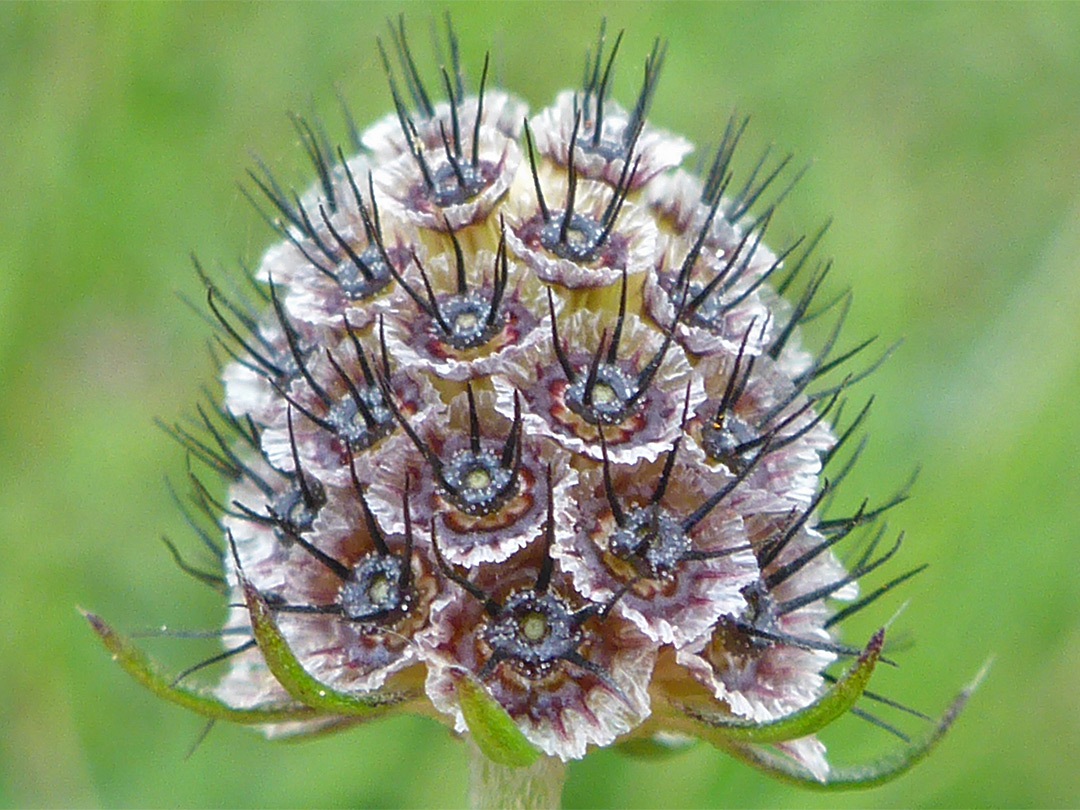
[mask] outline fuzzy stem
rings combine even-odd
[[[475,810],[555,810],[561,806],[561,797],[565,774],[565,766],[558,758],[542,756],[529,766],[520,768],[498,764],[488,759],[470,739],[468,743],[469,755],[469,807]]]

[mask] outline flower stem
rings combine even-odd
[[[556,757],[541,756],[532,765],[525,767],[515,767],[499,764],[488,759],[470,739],[468,743],[470,776],[469,781],[469,807],[475,810],[554,810],[561,806],[561,797],[565,774],[565,765]]]

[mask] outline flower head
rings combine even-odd
[[[565,760],[583,757],[590,748],[678,733],[702,736],[756,766],[819,782],[846,780],[831,770],[815,731],[854,705],[883,650],[880,633],[863,649],[842,641],[839,624],[918,571],[911,570],[860,596],[859,582],[893,555],[876,551],[886,531],[877,519],[907,493],[843,517],[824,517],[823,506],[860,451],[835,461],[867,411],[843,423],[844,396],[868,369],[845,371],[867,344],[833,353],[850,299],[815,304],[827,267],[809,270],[820,235],[770,251],[765,236],[785,189],[768,197],[788,158],[733,184],[730,158],[746,124],[732,119],[703,179],[679,168],[692,145],[646,120],[665,54],[659,41],[646,58],[641,89],[629,111],[610,98],[610,78],[622,34],[606,56],[603,27],[581,88],[559,94],[552,105],[528,118],[523,101],[491,87],[487,57],[470,91],[453,32],[436,102],[399,26],[391,29],[397,67],[380,44],[395,112],[355,138],[361,152],[349,158],[302,118],[294,121],[319,179],[304,195],[286,194],[268,172],[252,173],[256,203],[279,238],[254,270],[253,301],[230,298],[199,268],[224,352],[225,406],[199,410],[203,434],[179,425],[171,429],[196,459],[227,480],[223,500],[193,472],[194,504],[220,536],[229,603],[223,652],[169,684],[155,681],[130,647],[94,616],[95,627],[129,669],[166,696],[205,714],[261,725],[272,735],[320,731],[382,712],[411,709],[436,714],[458,732],[472,732],[491,758],[511,758],[485,726],[495,716],[530,749]],[[832,312],[837,326],[816,356],[801,347],[801,323]],[[208,695],[185,687],[188,674],[225,659],[229,670]],[[876,780],[910,766],[937,737],[877,771]],[[845,566],[835,552],[844,540],[855,549]],[[837,676],[829,667],[855,661]]]

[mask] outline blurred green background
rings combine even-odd
[[[906,336],[904,347],[858,393],[877,393],[868,455],[846,484],[849,501],[890,492],[921,461],[923,478],[892,522],[909,530],[904,563],[930,562],[930,570],[848,628],[857,642],[910,596],[898,626],[916,638],[899,671],[878,673],[876,688],[935,714],[991,652],[998,657],[988,680],[937,754],[906,779],[871,793],[822,797],[775,784],[703,745],[665,764],[639,763],[604,750],[572,766],[565,796],[567,806],[641,807],[678,806],[1078,806],[1080,797],[1080,301],[1080,16],[1079,5],[735,5],[542,4],[453,5],[467,65],[474,72],[489,46],[506,84],[538,108],[579,77],[582,57],[604,12],[612,29],[627,28],[615,91],[625,101],[637,90],[639,64],[657,33],[671,44],[652,120],[703,143],[715,142],[732,107],[752,115],[744,160],[771,141],[816,162],[778,217],[773,244],[836,216],[824,249],[836,258],[832,290],[851,284],[857,293],[847,335]],[[187,761],[202,720],[152,698],[114,667],[75,612],[76,603],[94,608],[126,631],[153,626],[214,627],[221,615],[219,599],[178,572],[157,538],[163,532],[188,539],[161,479],[182,476],[183,454],[151,421],[182,417],[211,376],[204,326],[173,293],[199,294],[186,254],[227,262],[258,256],[271,237],[236,189],[254,150],[294,184],[309,180],[285,112],[317,106],[340,135],[334,90],[339,87],[362,123],[390,109],[373,44],[398,5],[2,5],[0,9],[0,287],[0,804],[7,806],[456,806],[465,796],[465,752],[433,722],[401,717],[304,745],[267,743],[250,731],[220,725]],[[889,750],[897,741],[851,717],[825,733],[836,760],[849,761]],[[147,644],[173,667],[210,653],[214,643],[168,640]],[[427,57],[427,19],[443,6],[407,5],[418,51]]]

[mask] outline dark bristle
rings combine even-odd
[[[846,531],[827,534],[824,540],[806,551],[794,560],[778,567],[764,579],[767,588],[773,589],[797,573],[808,564],[845,537],[855,525],[854,524]]]
[[[844,567],[848,569],[859,568],[866,565],[873,556],[885,535],[888,531],[888,524],[883,522],[877,530],[872,534],[859,553],[857,561],[852,564],[852,558],[856,556],[855,552],[859,552],[858,548],[854,549],[841,557]],[[903,538],[902,532],[898,540]],[[894,544],[894,548],[899,547]]]
[[[606,363],[613,364],[616,362],[618,355],[618,348],[622,333],[626,314],[628,277],[625,267],[622,271],[620,295],[619,305],[616,322],[607,354]]]
[[[168,550],[178,568],[183,572],[196,580],[218,592],[224,594],[228,588],[225,578],[219,574],[203,571],[186,562],[175,545],[169,538],[163,535],[161,539]]]
[[[570,364],[558,333],[557,320],[553,298],[553,292],[549,286],[547,292],[549,307],[549,314],[551,322],[552,338],[552,345],[557,359],[568,382],[572,384],[576,381],[576,376],[573,369]]]
[[[445,330],[447,327],[438,312],[437,304],[434,304],[434,295],[429,283],[425,283],[430,297],[426,300],[411,285],[395,275],[401,287],[424,313],[435,319]],[[426,280],[426,274],[423,269],[419,258],[413,250],[410,257],[421,271],[422,279]]]
[[[408,147],[421,172],[424,182],[429,190],[434,188],[434,183],[428,166],[423,157],[421,145],[417,143],[416,128],[410,117],[400,96],[389,61],[380,38],[376,38],[376,43],[387,79],[399,124]]]
[[[795,156],[790,153],[782,159],[778,163],[768,175],[755,185],[758,174],[763,167],[771,151],[772,146],[767,146],[758,162],[753,168],[742,189],[731,200],[725,214],[729,222],[734,223],[740,220],[766,189],[792,160]]]
[[[757,466],[770,449],[767,441],[750,461],[742,468],[732,480],[728,482],[719,490],[707,499],[692,513],[682,521],[681,528],[684,533],[688,533],[702,520],[725,498],[733,492],[736,487],[742,483]]]
[[[756,186],[747,190],[738,207],[733,213],[733,222],[737,220],[749,211],[780,174],[790,163],[794,156],[792,152],[779,162],[772,172]],[[769,204],[769,208],[776,209],[793,189],[809,169],[809,163],[799,170],[783,189],[775,196]]]
[[[325,149],[326,138],[324,132],[317,136],[316,131],[306,119],[294,113],[290,113],[290,118],[296,131],[300,137],[301,143],[315,170],[327,204],[332,212],[336,212],[338,206],[331,174],[331,163],[330,152]]]
[[[738,444],[731,452],[733,456],[739,456],[768,440],[771,444],[772,450],[776,451],[790,445],[807,435],[823,421],[838,400],[841,392],[837,391],[823,409],[814,416],[808,423],[788,434],[782,433],[788,426],[810,413],[814,413],[813,400],[809,400],[800,408],[774,425],[770,425],[771,416],[762,419],[757,426],[758,436]]]
[[[797,518],[790,520],[789,524],[775,540],[767,541],[758,556],[759,568],[764,569],[775,561],[791,541],[806,524],[822,500],[830,490],[829,482],[825,482],[821,489],[810,503]],[[778,571],[784,571],[783,567]],[[782,581],[782,576],[778,581]]]
[[[797,386],[812,379],[816,379],[839,365],[850,356],[854,356],[858,351],[847,353],[843,357],[832,360],[827,360],[849,315],[852,301],[852,294],[848,293],[840,298],[841,303],[840,312],[833,326],[820,349],[805,372],[800,375],[796,382]],[[865,345],[869,344],[875,338],[871,338]]]
[[[380,351],[382,362],[382,376],[389,381],[391,374],[391,369],[389,359],[389,354],[385,334],[383,314],[379,312],[378,319],[378,324]]]
[[[294,471],[293,475],[298,485],[305,504],[310,509],[315,510],[321,505],[321,501],[316,495],[303,470],[295,438],[291,409],[287,409],[287,429],[291,454],[294,464]]]
[[[322,551],[306,539],[299,533],[289,533],[290,540],[299,545],[317,561],[330,571],[339,579],[343,581],[349,579],[351,574],[350,569],[331,556]]]
[[[299,229],[303,228],[302,221],[290,202],[288,197],[262,159],[256,155],[251,156],[263,176],[259,176],[252,170],[248,169],[247,174],[269,201],[288,222]],[[262,213],[260,208],[242,185],[241,190],[257,210]]]
[[[869,557],[878,540],[885,532],[881,531],[871,544],[871,547],[856,566],[845,576],[812,591],[777,605],[777,613],[781,615],[801,608],[818,600],[829,596],[848,584],[856,581],[872,572],[892,558],[902,543],[903,537],[902,532],[892,547],[878,558],[871,561]],[[909,579],[926,567],[925,565],[899,576],[879,590],[883,593]],[[826,627],[831,625],[827,622]]]
[[[784,278],[776,285],[776,292],[783,297],[792,283],[806,265],[807,261],[817,247],[832,224],[831,218],[824,222],[822,226],[807,243],[799,258]]]
[[[542,594],[547,592],[554,569],[554,559],[551,555],[551,550],[554,542],[555,532],[554,498],[551,463],[546,466],[546,480],[547,514],[545,528],[543,558],[534,587],[535,592]]]
[[[551,219],[551,215],[544,198],[538,173],[532,134],[527,119],[524,120],[524,129],[531,172],[538,204],[540,210],[545,223],[550,223]]]
[[[737,308],[759,288],[770,280],[775,271],[779,269],[790,253],[797,248],[805,238],[801,236],[790,245],[780,252],[768,268],[741,292],[729,301],[724,302],[723,306],[719,308],[719,312],[729,312]],[[725,284],[721,291],[721,296],[729,291],[743,274],[753,254],[747,259],[739,273]]]
[[[871,604],[897,586],[916,576],[928,567],[928,564],[923,564],[907,571],[878,587],[863,597],[842,609],[829,618],[824,625],[825,630],[842,621]]]
[[[614,228],[619,215],[634,183],[642,157],[640,154],[632,159],[632,154],[628,153],[621,172],[619,180],[612,192],[612,196],[601,217],[600,223],[602,228],[592,247],[593,252],[598,251],[606,242]]]
[[[280,325],[282,326],[288,346],[298,370],[315,395],[328,407],[332,404],[332,399],[324,389],[317,383],[305,364],[304,352],[300,348],[298,336],[289,320],[277,295],[275,287],[271,279],[270,289],[272,304]]]
[[[515,457],[520,464],[520,448],[522,435],[522,416],[520,396],[516,389],[514,395],[514,414],[510,430],[505,441],[500,460],[500,466],[508,469],[515,465]]]
[[[824,316],[843,303],[852,295],[852,289],[849,287],[842,290],[831,299],[821,305],[816,309],[808,311],[800,320],[800,325],[804,326]]]
[[[381,246],[381,236],[373,224],[371,215],[367,212],[367,207],[343,152],[338,148],[338,155],[344,169],[358,209],[361,215],[366,237],[369,245],[378,242]],[[369,185],[369,192],[371,199],[372,207],[375,208],[375,202],[373,185]]]
[[[445,223],[447,227],[447,231],[451,241],[454,252],[455,262],[457,293],[464,296],[468,291],[465,262],[462,248],[455,232],[450,228],[448,223]]]
[[[583,402],[588,407],[592,407],[598,372],[608,339],[608,332],[605,327],[601,334],[597,349],[590,362],[584,386]]]
[[[215,287],[207,287],[207,304],[228,335],[234,340],[261,366],[276,377],[281,377],[284,373],[282,369],[265,356],[263,352],[255,351],[249,343],[239,333],[217,308],[215,302]]]
[[[302,230],[305,237],[315,245],[323,256],[331,261],[336,261],[336,254],[322,239],[319,235],[310,216],[300,200],[298,195],[294,193],[294,198],[296,205],[296,209],[300,214],[303,225]],[[324,267],[324,271],[332,275],[332,271],[326,271]],[[321,263],[313,262],[315,264],[321,267]],[[304,252],[305,257],[309,257],[308,253]]]
[[[643,129],[655,92],[659,77],[666,55],[667,44],[658,38],[654,42],[652,49],[644,64],[642,85],[629,118],[624,136],[624,145],[627,149],[628,155],[632,150],[632,146]]]
[[[685,297],[688,288],[688,284],[692,271],[698,260],[713,223],[716,214],[719,208],[719,199],[710,206],[705,220],[691,248],[684,258],[675,282],[675,288],[683,291],[681,296]]]
[[[390,553],[377,520],[368,503],[365,496],[365,488],[361,483],[357,474],[355,464],[355,458],[351,448],[347,448],[350,475],[354,491],[361,505],[368,533],[379,553],[386,555]]]
[[[802,317],[806,312],[824,280],[831,269],[831,261],[827,261],[813,277],[791,313],[788,321],[768,349],[768,354],[771,359],[777,360]]]
[[[175,676],[171,682],[169,687],[175,687],[182,681],[194,673],[221,661],[227,660],[233,657],[257,646],[255,639],[251,639],[234,648],[212,656],[194,665],[188,667]]]
[[[449,75],[443,66],[441,73],[447,93],[447,97],[450,103],[452,144],[453,146],[453,155],[459,159],[462,155],[461,143],[462,144],[460,123],[458,115],[458,106],[460,102],[459,98],[455,96],[454,88]]]
[[[567,238],[571,221],[574,215],[574,210],[577,181],[577,173],[575,167],[575,149],[581,122],[581,112],[579,111],[575,116],[568,149],[567,168],[567,188],[559,231],[558,243],[563,245],[567,244]]]
[[[770,629],[760,628],[742,621],[738,621],[734,624],[738,629],[750,636],[806,650],[829,652],[845,658],[853,658],[861,656],[862,650],[851,646],[839,643],[801,637]],[[892,666],[896,666],[895,662],[882,656],[878,661]]]
[[[586,51],[585,70],[582,84],[585,100],[590,99],[599,79],[600,66],[602,61],[606,35],[606,17],[602,17],[597,38],[595,55]]]
[[[376,385],[375,375],[370,365],[365,351],[354,328],[346,315],[343,318],[343,323],[347,334],[351,342],[364,379],[364,384],[370,387]]]
[[[398,56],[406,82],[416,107],[429,120],[434,118],[435,112],[434,107],[424,86],[410,49],[407,38],[403,12],[398,18],[398,24],[396,28],[390,23],[391,38]]]
[[[733,111],[727,123],[715,156],[706,177],[701,196],[702,203],[711,207],[718,207],[725,189],[730,182],[732,175],[730,171],[731,163],[736,147],[744,132],[749,122],[749,117],[745,117],[740,123],[736,125],[737,115]]]
[[[494,324],[499,312],[508,282],[509,273],[505,225],[500,218],[500,236],[495,255],[493,266],[493,285],[492,296],[485,325],[485,330],[490,330]]]
[[[879,728],[896,737],[905,743],[911,743],[910,737],[892,725],[882,720],[876,716],[856,707],[854,707],[849,710],[851,714]]]
[[[430,316],[434,318],[444,333],[450,333],[451,329],[440,311],[436,297],[428,275],[415,250],[410,249],[410,254],[421,275],[421,280],[424,287],[428,302],[423,308]],[[413,294],[413,298],[419,304],[421,300],[418,294]]]
[[[592,140],[594,148],[600,144],[602,136],[604,105],[614,63],[625,32],[620,30],[608,58],[601,81],[595,93],[595,109],[593,115],[594,119],[593,123],[594,131]],[[587,88],[586,97],[590,94],[593,88]],[[600,53],[598,49],[597,57],[599,62]]]
[[[466,383],[466,391],[468,406],[470,448],[473,454],[479,454],[481,451],[480,438],[480,430],[474,394],[471,381]]]
[[[870,345],[877,340],[877,336],[872,336],[832,360],[825,363],[817,364],[812,373],[813,377],[817,378],[826,374],[847,361],[857,355]]]
[[[336,433],[336,428],[332,423],[325,419],[316,415],[315,413],[298,401],[275,381],[271,381],[271,385],[289,406],[297,411],[310,421],[331,433]]]
[[[750,263],[757,254],[767,229],[772,221],[773,210],[769,209],[749,227],[738,247],[727,261],[722,270],[689,302],[688,309],[692,311],[697,309],[711,296],[715,293],[722,295],[734,287],[748,270]],[[744,253],[743,248],[752,236],[753,242],[750,248]]]
[[[242,472],[207,445],[192,435],[179,425],[169,425],[159,420],[155,420],[156,424],[172,438],[176,441],[192,456],[222,476],[231,480],[237,480]]]
[[[907,500],[920,472],[920,468],[916,468],[905,484],[901,486],[893,496],[880,505],[870,509],[865,508],[867,502],[851,517],[827,519],[819,521],[817,528],[824,533],[828,534],[839,533],[847,533],[856,527],[873,521],[888,511]]]
[[[348,142],[353,152],[360,152],[364,149],[359,128],[353,115],[350,107],[340,88],[335,87],[335,93],[348,136]]]
[[[612,480],[606,441],[602,429],[598,427],[598,431],[602,454],[602,470],[605,493],[610,508],[617,525],[621,528],[626,525],[626,519],[615,492]]]
[[[898,710],[925,721],[932,722],[934,719],[924,713],[883,695],[879,693],[868,690],[863,690],[861,697],[872,701]],[[827,683],[834,684],[840,679],[828,673],[822,673],[823,678]]]
[[[276,613],[282,613],[316,615],[342,615],[342,608],[338,605],[295,605],[277,601],[272,601],[267,599],[270,609]]]
[[[457,181],[459,188],[463,190],[467,187],[467,180],[460,163],[459,157],[460,148],[459,141],[455,140],[452,146],[451,140],[447,135],[444,123],[440,119],[439,124],[440,137],[444,147],[444,153]]]
[[[435,522],[432,521],[430,531],[430,544],[435,557],[437,565],[443,575],[461,587],[480,602],[490,616],[497,617],[503,608],[494,598],[484,593],[484,591],[472,583],[465,577],[457,573],[449,563],[445,560],[437,544]]]
[[[836,391],[847,386],[856,384],[869,376],[882,366],[904,341],[899,339],[885,349],[879,357],[862,370],[849,374],[843,383],[815,392],[814,396],[818,398],[830,396]]]
[[[442,480],[443,472],[443,466],[441,461],[431,448],[425,443],[410,425],[395,401],[395,396],[387,379],[380,375],[378,381],[385,403],[398,423],[417,449],[429,464],[438,477]]]
[[[459,44],[456,32],[453,27],[452,20],[449,10],[444,13],[444,18],[450,55],[450,61],[455,82],[456,93],[459,98],[465,96],[465,89],[460,54]]]
[[[831,448],[822,454],[822,467],[824,468],[841,449],[860,426],[867,416],[875,398],[874,396],[870,396],[866,403],[856,417],[840,436]],[[833,431],[836,431],[839,420],[839,413],[837,413],[835,422],[833,425]]]
[[[321,217],[331,235],[340,248],[353,263],[368,282],[374,281],[375,277],[371,269],[367,264],[333,225],[321,203],[319,209]],[[335,280],[340,284],[340,280],[335,276]]]
[[[754,354],[746,361],[746,367],[740,379],[740,372],[749,338],[756,324],[756,318],[751,323],[744,334],[723,394],[715,413],[713,425],[715,429],[722,429],[724,415],[730,411],[739,400],[748,385],[756,359]]]
[[[405,539],[405,544],[402,551],[402,559],[401,572],[398,584],[399,591],[404,594],[408,592],[411,585],[412,575],[412,556],[414,545],[413,527],[410,508],[410,499],[411,481],[408,471],[405,475],[403,506],[403,512]],[[382,554],[390,554],[384,540],[377,546]]]
[[[358,413],[364,421],[367,428],[371,429],[376,427],[378,422],[353,380],[345,371],[329,349],[326,349],[326,356],[329,362],[345,385],[349,395],[356,408]]]
[[[240,474],[245,474],[252,479],[256,477],[254,473],[236,454],[233,450],[230,443],[211,419],[201,404],[196,404],[196,410],[201,420],[202,425],[211,435],[220,452],[220,457],[228,461],[229,465]]]
[[[166,477],[165,482],[166,488],[172,500],[190,529],[195,532],[199,539],[215,558],[220,558],[224,550],[222,546],[199,524],[180,498],[171,482]],[[216,516],[210,515],[216,527],[221,528],[217,521]]]
[[[636,386],[628,401],[628,405],[635,403],[643,397],[651,385],[674,339],[676,325],[680,318],[685,301],[685,297],[680,302],[670,327],[665,330],[664,340],[654,354],[637,375]]]
[[[838,471],[833,474],[832,480],[837,488],[845,479],[860,459],[869,441],[869,437],[864,435],[861,439],[849,458]],[[831,497],[830,501],[825,504],[824,511],[829,511],[831,507]]]
[[[738,259],[743,253],[746,246],[756,231],[753,226],[745,231],[738,244],[727,258],[724,265],[709,282],[705,284],[702,290],[689,300],[688,309],[692,312],[708,299],[730,275]],[[707,233],[708,228],[703,228],[693,249],[688,254],[682,265],[676,284],[677,288],[688,291],[690,282],[690,276]],[[717,208],[710,208],[710,217],[715,215]]]
[[[486,52],[485,55],[477,97],[477,108],[472,139],[472,150],[471,163],[474,169],[479,168],[479,148],[481,128],[483,117],[483,107],[484,95],[489,66],[490,52]]]
[[[221,293],[221,286],[212,279],[193,252],[189,255],[198,278],[204,288],[212,288],[217,292],[217,297],[241,324],[245,330],[255,333],[258,327],[258,309],[234,283],[230,284],[233,299]],[[265,304],[268,300],[266,294],[243,266],[241,266],[241,276]]]
[[[667,453],[662,471],[650,499],[650,505],[656,507],[661,503],[667,488],[670,482],[674,465],[682,439],[684,434],[680,434],[673,443],[671,448]]]

